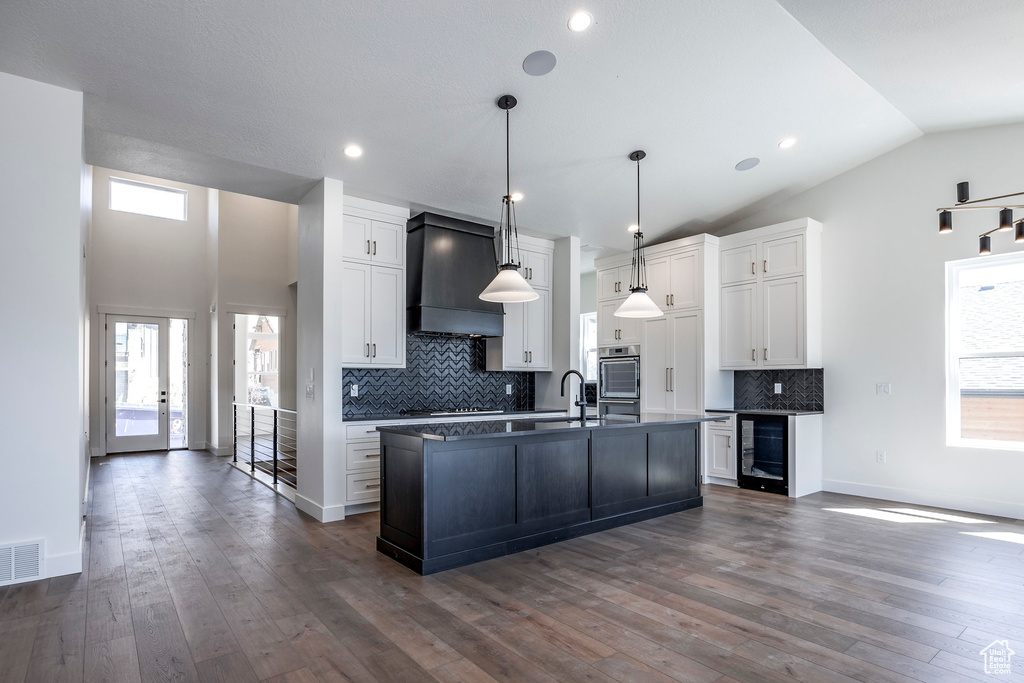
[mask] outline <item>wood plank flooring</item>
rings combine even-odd
[[[291,503],[207,452],[174,451],[93,459],[83,574],[0,588],[0,681],[275,681],[301,683],[345,681],[748,681],[986,681],[980,649],[1005,638],[1019,654],[1007,681],[1024,682],[1024,522],[957,513],[951,518],[921,516],[943,511],[832,494],[818,494],[794,501],[782,497],[719,487],[705,489],[705,507],[422,578],[374,550],[379,515],[367,514],[323,526],[298,512]]]

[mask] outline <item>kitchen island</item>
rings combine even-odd
[[[376,549],[421,574],[428,574],[703,505],[699,481],[700,423],[724,419],[722,415],[689,415],[650,413],[639,417],[619,416],[588,420],[501,420],[477,422],[381,426],[381,528]]]

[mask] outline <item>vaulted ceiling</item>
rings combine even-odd
[[[0,6],[0,70],[85,92],[86,160],[93,164],[293,202],[323,175],[343,179],[348,193],[490,221],[497,220],[504,183],[504,114],[493,103],[503,93],[513,93],[521,103],[512,112],[512,180],[526,198],[517,207],[521,228],[551,235],[579,234],[583,243],[612,248],[629,246],[625,229],[635,214],[635,168],[626,158],[633,149],[644,148],[644,228],[650,240],[696,232],[730,221],[766,201],[810,187],[929,131],[1024,120],[1024,80],[1011,27],[1024,26],[1024,4],[1016,0],[873,0],[843,3],[812,0],[516,0],[469,2],[454,0],[325,0],[279,3],[238,0],[152,0],[116,3],[108,0],[5,0]],[[541,48],[555,53],[558,66],[546,77],[529,76],[521,68],[526,55]],[[565,22],[581,6],[593,14],[596,23],[584,33],[570,33]],[[351,141],[366,149],[361,159],[347,159],[341,149]],[[733,166],[749,156],[762,159],[755,169],[739,173]],[[786,136],[798,139],[788,151],[777,147]]]

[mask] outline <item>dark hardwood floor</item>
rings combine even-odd
[[[927,508],[821,493],[797,500],[712,486],[706,490],[705,507],[423,578],[375,552],[376,513],[322,526],[297,512],[294,505],[207,452],[174,452],[93,459],[84,573],[0,589],[0,681],[525,681],[899,681],[1024,680],[1024,523],[949,512],[987,525],[883,513],[883,520],[828,509]],[[995,640],[1006,640],[1020,653],[1011,675],[985,676],[980,650]],[[974,532],[1010,534],[999,539],[967,535]]]

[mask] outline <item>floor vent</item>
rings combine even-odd
[[[0,586],[39,579],[42,575],[43,549],[43,540],[21,543],[0,547]]]

